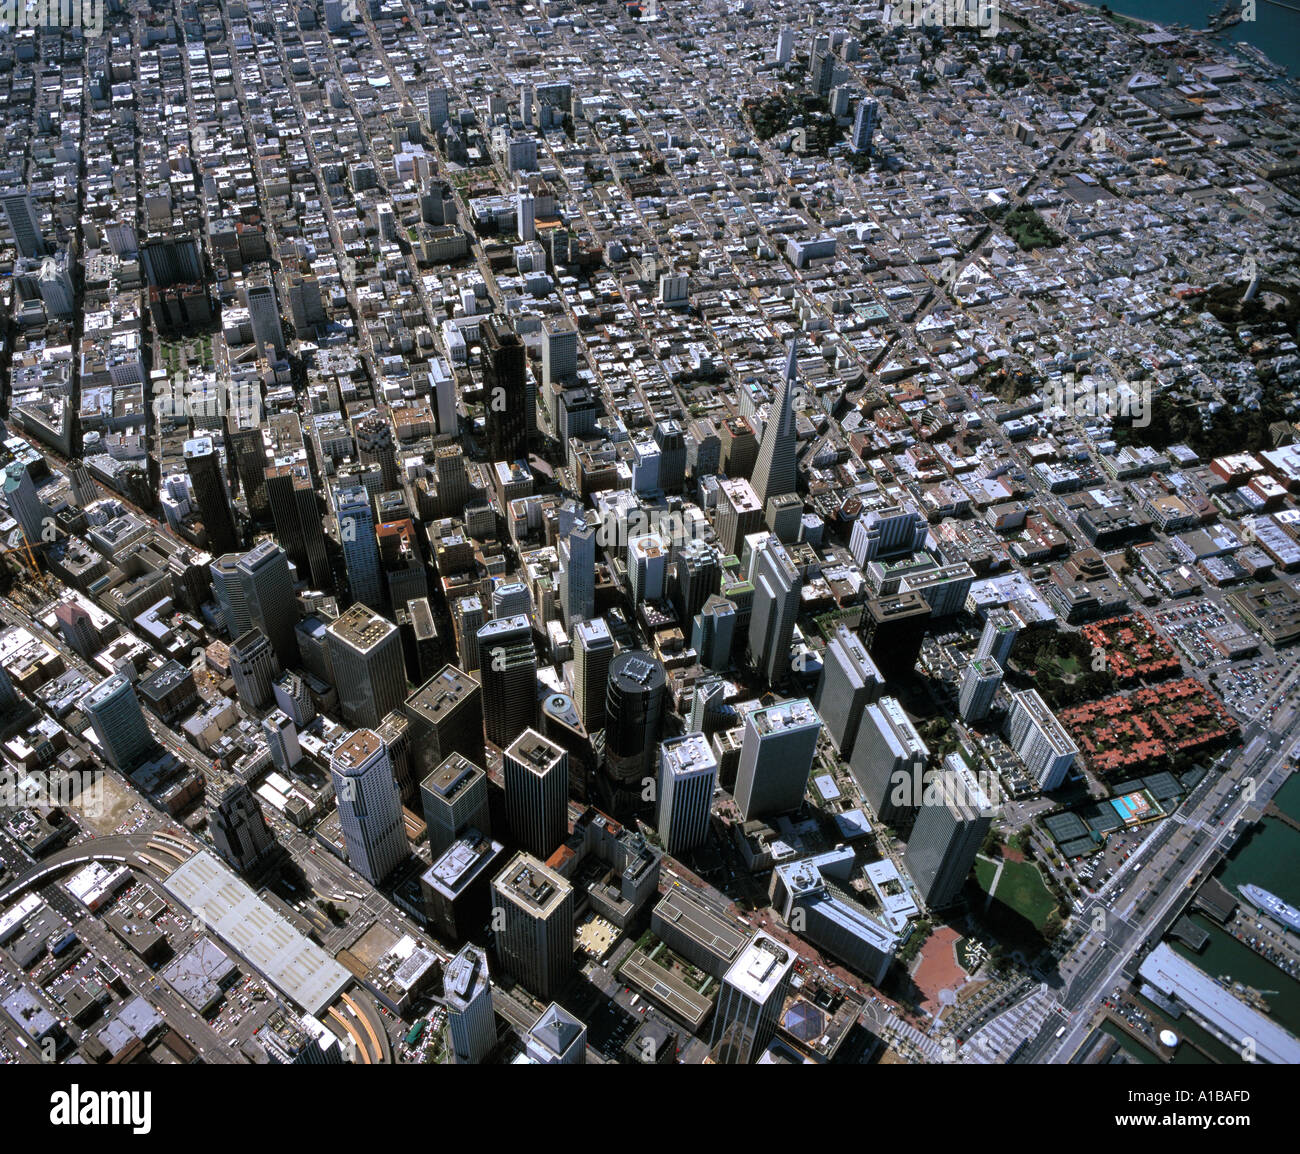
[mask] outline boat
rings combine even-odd
[[[1180,1040],[1174,1031],[1167,1029],[1162,1029],[1158,1036],[1162,1045],[1171,1050],[1176,1049]]]
[[[1258,909],[1293,931],[1300,932],[1300,911],[1269,892],[1257,886],[1249,884],[1237,887],[1239,893]]]

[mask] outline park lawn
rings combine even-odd
[[[976,858],[975,869],[976,879],[981,889],[987,893],[997,868],[995,862],[981,855]]]
[[[1037,929],[1041,929],[1047,918],[1057,907],[1056,900],[1047,888],[1036,866],[1032,863],[1005,861],[996,892],[997,899],[1026,918]]]

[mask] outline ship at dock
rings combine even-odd
[[[1294,932],[1300,932],[1300,911],[1273,894],[1257,886],[1248,884],[1237,887],[1239,893],[1256,908]]]

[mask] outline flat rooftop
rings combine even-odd
[[[353,980],[350,973],[266,904],[244,882],[208,851],[200,851],[181,864],[160,884],[190,912],[201,911],[210,931],[258,972],[285,997],[312,1016],[323,1012]]]

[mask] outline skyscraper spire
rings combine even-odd
[[[797,440],[793,410],[793,393],[797,372],[797,337],[790,342],[785,374],[769,412],[768,420],[761,439],[758,456],[751,483],[765,510],[770,497],[797,492]]]

